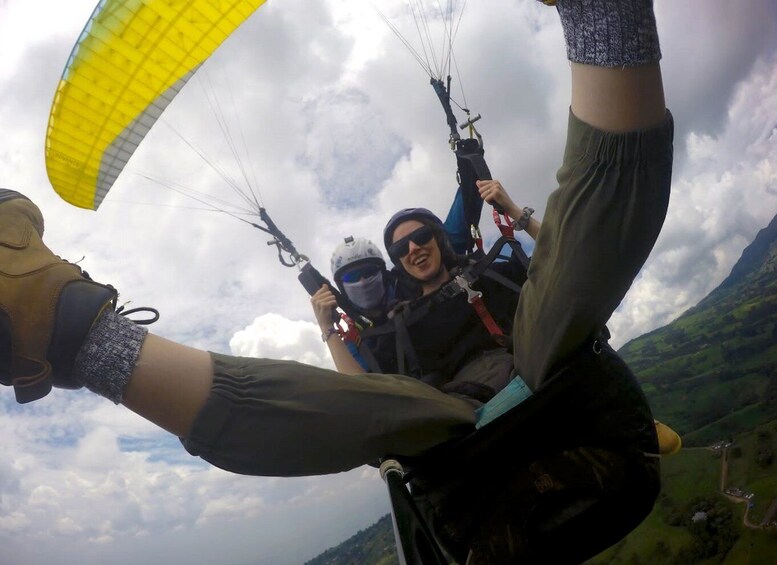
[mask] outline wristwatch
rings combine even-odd
[[[535,211],[533,208],[525,207],[524,206],[521,217],[514,220],[511,225],[514,231],[518,231],[525,230],[528,225],[531,216]]]

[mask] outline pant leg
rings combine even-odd
[[[474,411],[469,403],[445,394],[415,379],[399,375],[368,374],[352,376],[291,361],[243,358],[212,354],[214,365],[214,383],[209,398],[197,417],[189,436],[181,440],[188,451],[223,469],[242,474],[273,476],[299,476],[341,472],[366,464],[376,464],[385,456],[417,456],[427,449],[452,438],[474,430]]]
[[[668,205],[671,180],[673,123],[671,114],[667,111],[665,122],[653,129],[624,133],[611,133],[598,130],[577,119],[570,111],[567,144],[563,163],[557,174],[559,186],[550,196],[528,273],[528,280],[523,286],[514,323],[514,352],[516,369],[530,388],[535,389],[566,359],[603,327],[625,295],[651,251],[663,224]]]

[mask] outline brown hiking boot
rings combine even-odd
[[[106,308],[115,306],[117,294],[114,288],[93,282],[78,266],[65,262],[51,252],[41,240],[44,229],[42,214],[36,205],[20,193],[0,188],[0,383],[14,387],[17,402],[24,403],[39,399],[50,392],[52,385],[62,388],[81,388],[81,384],[71,377],[73,362],[93,323]]]

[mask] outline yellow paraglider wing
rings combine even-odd
[[[46,166],[51,185],[63,199],[76,206],[96,210],[137,147],[156,120],[195,71],[242,22],[246,20],[266,0],[101,0],[90,17],[69,58],[55,95],[49,119],[46,141]]]

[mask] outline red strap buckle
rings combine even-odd
[[[471,288],[468,280],[463,275],[459,275],[454,278],[459,287],[467,294],[467,300],[473,307],[490,334],[499,342],[503,341],[499,338],[504,336],[504,334],[487,309],[482,299],[482,293]]]
[[[513,231],[512,224],[509,216],[505,213],[503,217],[506,223],[504,225],[501,221],[502,219],[496,209],[493,209],[492,212],[493,218],[496,225],[503,236],[513,236]]]
[[[354,321],[347,315],[343,313],[340,313],[341,320],[345,325],[345,329],[342,324],[338,322],[337,326],[338,333],[343,341],[349,341],[358,345],[360,342],[360,335],[359,330]]]

